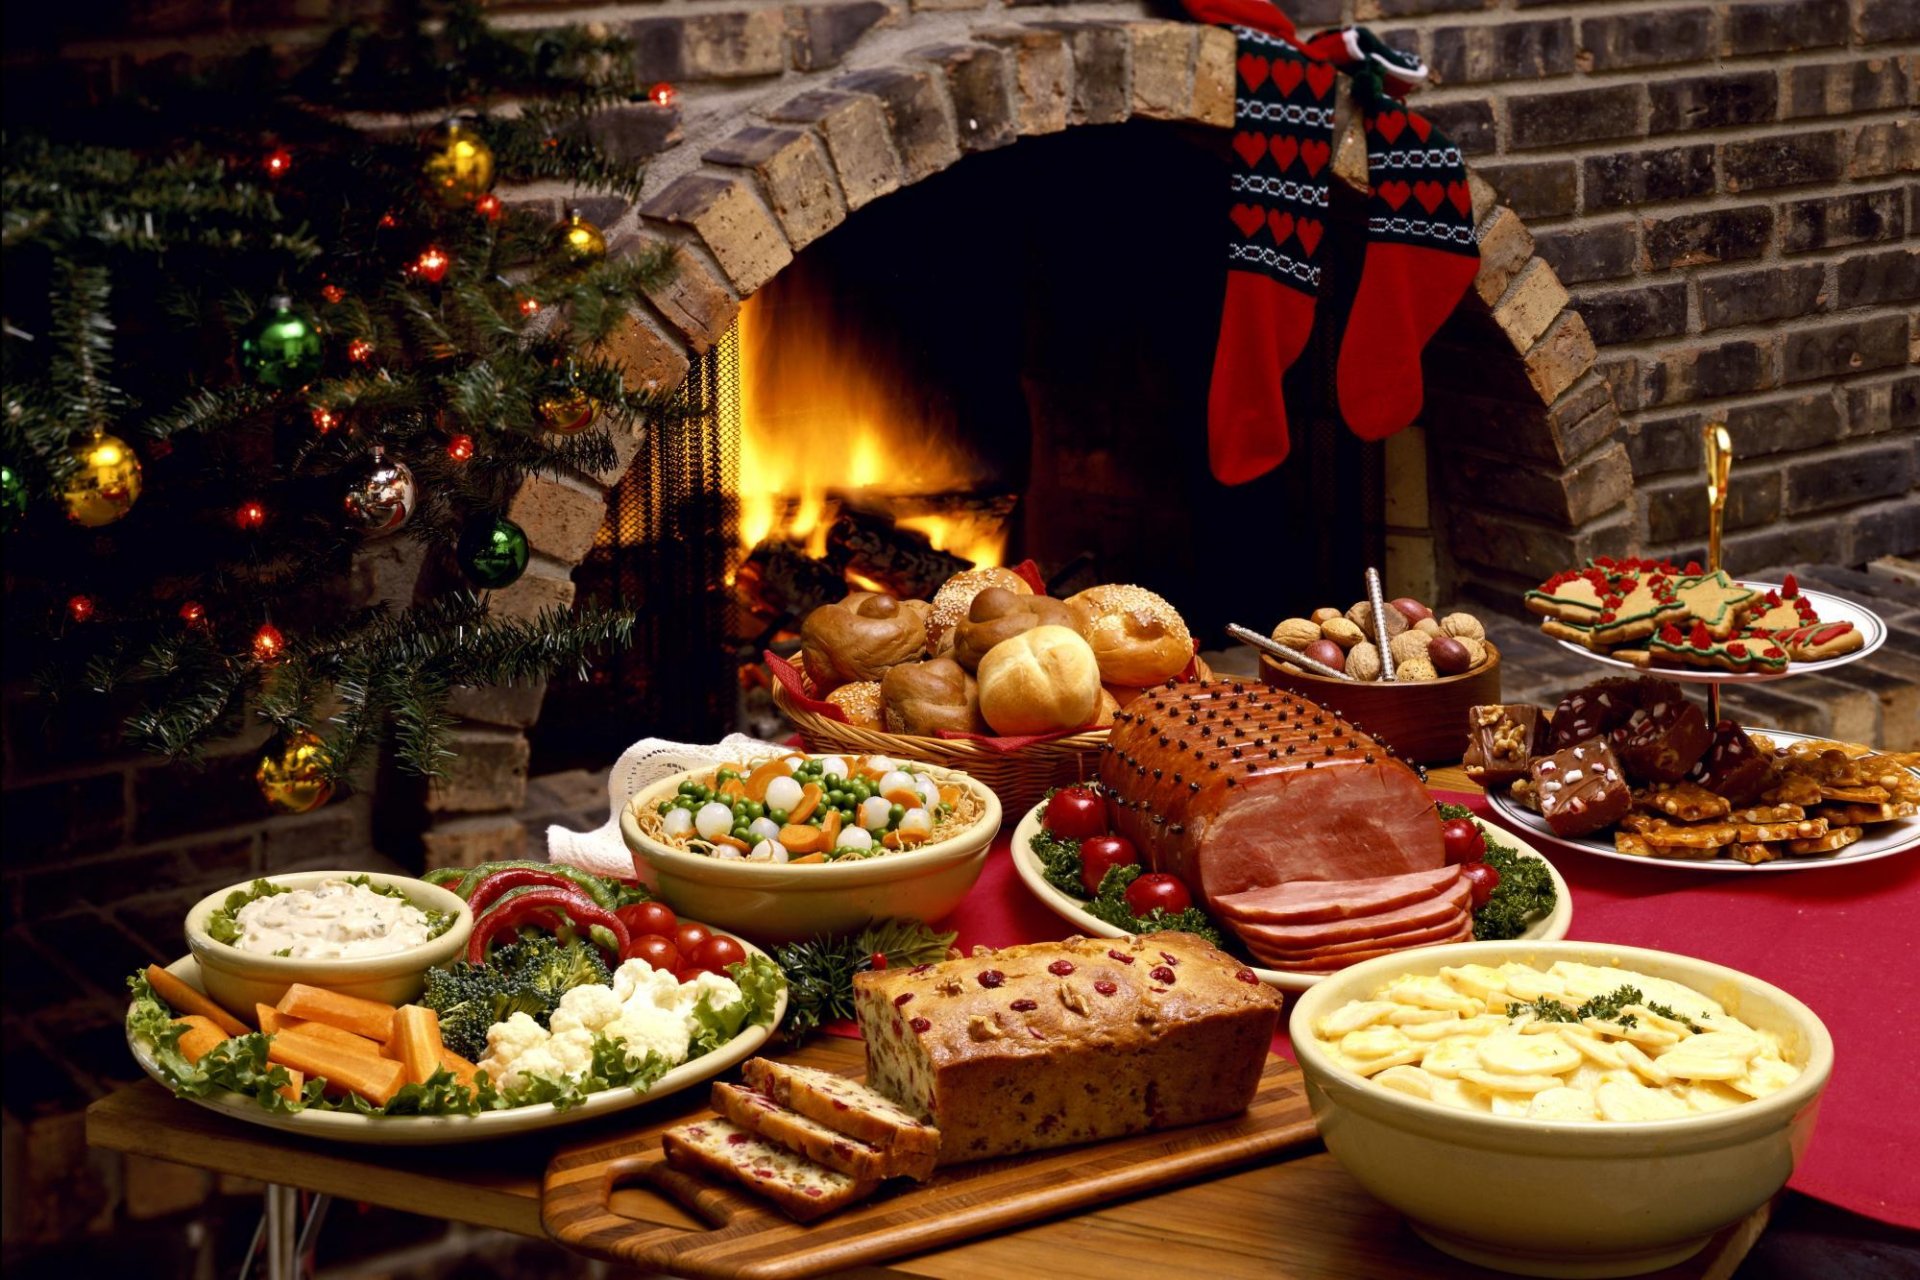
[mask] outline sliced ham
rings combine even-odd
[[[1421,871],[1358,880],[1298,881],[1223,896],[1214,903],[1220,913],[1231,921],[1273,924],[1310,924],[1366,916],[1433,899],[1457,883],[1460,868],[1450,865]]]
[[[1301,961],[1275,961],[1267,963],[1266,967],[1289,972],[1330,972],[1362,961],[1418,948],[1472,940],[1472,923],[1470,915],[1453,934],[1407,947],[1389,947],[1350,952]]]
[[[1360,938],[1345,942],[1306,948],[1277,948],[1262,943],[1258,945],[1258,953],[1270,959],[1307,960],[1362,950],[1400,948],[1444,939],[1458,930],[1462,918],[1469,914],[1461,911],[1439,922],[1387,935]]]
[[[1251,946],[1260,945],[1277,950],[1299,950],[1391,935],[1444,922],[1465,910],[1470,899],[1470,887],[1461,880],[1455,886],[1432,899],[1358,918],[1302,925],[1272,925],[1234,922],[1235,931]]]

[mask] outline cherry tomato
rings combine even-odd
[[[678,920],[674,912],[663,902],[652,901],[623,907],[615,913],[627,927],[631,936],[655,935],[671,938],[678,926]]]
[[[1047,803],[1043,824],[1055,837],[1081,839],[1100,835],[1109,830],[1105,800],[1089,787],[1075,786],[1062,789]]]
[[[746,960],[746,952],[739,942],[728,936],[716,934],[708,939],[692,957],[697,967],[707,969],[718,974],[726,974],[727,966]]]
[[[713,936],[713,931],[705,925],[689,921],[682,921],[673,935],[673,940],[681,956],[690,958],[696,955],[702,945]]]
[[[1148,873],[1138,877],[1128,886],[1125,896],[1129,909],[1137,916],[1144,916],[1157,907],[1173,914],[1182,911],[1191,906],[1191,896],[1184,884],[1174,875],[1162,873]]]
[[[700,974],[711,971],[696,965],[690,965],[674,971],[674,976],[677,982],[684,984],[694,981]]]
[[[1082,863],[1081,880],[1089,895],[1097,894],[1100,884],[1108,869],[1114,866],[1135,864],[1138,860],[1137,852],[1130,840],[1120,836],[1105,835],[1087,838],[1081,842],[1080,849]]]
[[[622,954],[622,960],[638,958],[646,961],[653,969],[673,972],[681,966],[681,954],[671,938],[657,934],[650,934],[633,938],[628,947]]]
[[[1485,838],[1477,824],[1466,818],[1449,819],[1443,826],[1442,832],[1446,861],[1451,864],[1464,864],[1478,862],[1484,859],[1486,852]]]
[[[1472,906],[1476,909],[1485,905],[1500,882],[1501,878],[1497,870],[1484,862],[1474,862],[1462,866],[1461,874],[1470,884]]]

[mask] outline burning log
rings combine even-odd
[[[816,607],[842,599],[848,593],[843,570],[825,561],[809,557],[803,544],[779,538],[767,538],[754,548],[739,568],[734,585],[742,605],[759,618],[769,621],[803,618]]]
[[[972,562],[933,548],[927,534],[899,526],[888,515],[847,507],[829,529],[827,541],[828,559],[854,580],[872,583],[901,598],[929,599],[950,576],[972,567]]]

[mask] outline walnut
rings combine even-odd
[[[1423,631],[1410,629],[1394,637],[1391,642],[1390,649],[1397,665],[1416,659],[1425,659],[1432,637]]]
[[[1378,637],[1374,627],[1370,602],[1363,601],[1348,609],[1346,617],[1362,634],[1364,638],[1378,642]],[[1398,609],[1387,607],[1384,611],[1388,641],[1408,630],[1410,625]]]
[[[1277,625],[1272,632],[1272,638],[1279,643],[1298,650],[1321,638],[1321,629],[1319,625],[1303,618],[1290,618]]]
[[[1343,617],[1337,617],[1324,622],[1319,629],[1324,638],[1331,640],[1346,650],[1350,650],[1367,639],[1358,626]]]
[[[1377,647],[1370,642],[1363,641],[1354,645],[1347,653],[1345,672],[1360,681],[1378,681],[1383,674],[1380,653]]]
[[[1428,681],[1438,679],[1438,673],[1431,663],[1425,657],[1417,656],[1396,664],[1396,679],[1405,682]]]
[[[1480,621],[1472,615],[1462,612],[1457,612],[1445,616],[1440,623],[1442,630],[1447,634],[1458,638],[1484,641],[1486,637],[1485,629]]]
[[[1438,636],[1444,634],[1441,625],[1437,620],[1430,616],[1419,620],[1414,623],[1413,629],[1431,636]]]
[[[1313,610],[1309,619],[1317,625],[1325,624],[1328,620],[1344,617],[1340,610],[1328,607]]]
[[[961,994],[964,989],[964,984],[956,977],[950,976],[942,979],[936,985],[936,989],[939,993],[951,996]]]
[[[968,1037],[975,1041],[986,1041],[1003,1037],[1005,1033],[1000,1023],[1000,1014],[974,1014],[968,1021]]]
[[[1084,996],[1069,983],[1062,981],[1057,988],[1057,994],[1062,1005],[1072,1012],[1085,1016],[1088,1011],[1088,1005]]]
[[[1467,650],[1471,660],[1471,667],[1477,667],[1487,661],[1488,654],[1484,643],[1469,636],[1458,636],[1457,638],[1463,647]]]

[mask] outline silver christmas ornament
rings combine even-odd
[[[417,504],[417,486],[412,472],[404,463],[386,458],[382,447],[375,446],[369,455],[349,471],[344,504],[349,523],[370,537],[380,537],[396,532],[407,523]]]

